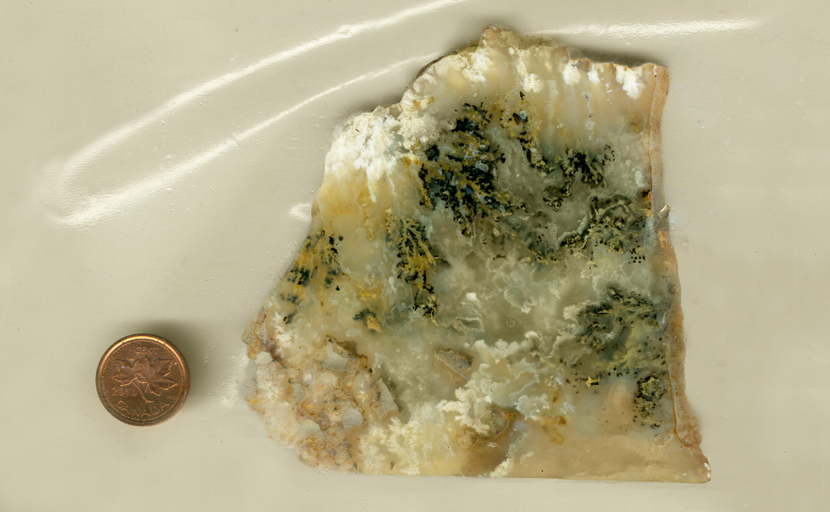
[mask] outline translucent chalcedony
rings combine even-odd
[[[371,473],[613,479],[707,482],[709,466],[699,447],[697,421],[684,398],[684,346],[676,262],[669,240],[661,188],[660,119],[668,87],[667,69],[650,63],[636,68],[572,58],[565,47],[491,26],[479,40],[423,69],[396,105],[357,116],[341,129],[328,155],[323,184],[316,197],[310,233],[292,268],[283,278],[245,334],[250,357],[258,362],[257,390],[248,397],[274,439],[297,450],[302,461],[320,469]]]

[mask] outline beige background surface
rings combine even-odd
[[[830,196],[828,3],[820,1],[583,2],[438,0],[431,3],[345,0],[183,2],[1,2],[0,20],[0,511],[173,510],[543,510],[691,511],[830,510],[830,351],[827,325],[830,308]],[[475,38],[490,23],[550,35],[595,57],[656,61],[669,67],[672,82],[663,124],[667,200],[672,207],[673,239],[678,253],[688,340],[687,393],[702,422],[703,449],[712,462],[713,481],[700,485],[319,475],[267,438],[257,415],[244,404],[253,372],[238,338],[291,259],[308,226],[308,206],[322,178],[324,156],[335,127],[353,113],[395,101],[422,64]],[[115,339],[142,330],[168,337],[186,354],[193,372],[193,387],[186,406],[170,422],[151,428],[126,427],[109,416],[98,401],[92,379],[100,355]]]

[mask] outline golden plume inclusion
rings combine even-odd
[[[311,230],[301,252],[244,335],[250,357],[258,363],[256,391],[248,397],[274,439],[297,450],[302,461],[321,470],[392,474],[459,475],[705,482],[710,468],[701,451],[697,422],[684,395],[684,345],[676,262],[669,240],[661,188],[660,119],[668,87],[667,69],[650,63],[636,68],[572,58],[565,47],[491,26],[479,40],[423,69],[396,105],[357,116],[341,129],[327,157],[324,181],[314,203]]]

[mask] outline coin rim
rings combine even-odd
[[[114,417],[124,423],[135,426],[153,426],[168,420],[180,409],[189,394],[190,382],[190,371],[184,356],[173,344],[160,336],[149,334],[133,334],[120,339],[108,348],[100,359],[96,372],[96,389],[100,400],[105,409]],[[183,381],[182,385],[183,393],[181,397],[171,409],[159,417],[151,420],[143,421],[137,421],[125,416],[109,404],[104,394],[103,385],[103,369],[105,364],[115,351],[123,345],[138,339],[147,340],[161,344],[171,352],[182,367]]]

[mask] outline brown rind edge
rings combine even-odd
[[[656,79],[650,115],[649,154],[652,176],[652,210],[655,216],[655,228],[660,250],[655,254],[658,258],[654,263],[661,268],[663,277],[667,279],[672,299],[667,321],[668,328],[667,333],[669,341],[667,345],[668,369],[675,416],[675,431],[678,438],[684,445],[699,452],[702,438],[699,429],[699,421],[690,406],[685,391],[685,341],[683,327],[683,315],[680,304],[681,290],[676,256],[670,238],[668,216],[663,210],[666,206],[663,191],[663,169],[661,151],[661,130],[662,114],[665,104],[670,82],[667,67],[654,65],[653,70]]]

